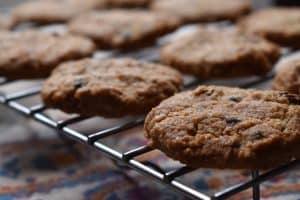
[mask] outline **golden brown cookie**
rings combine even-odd
[[[251,0],[154,0],[150,6],[152,10],[160,12],[167,13],[180,18],[183,23],[200,22],[205,22],[221,20],[235,20],[244,15],[250,12],[251,8]]]
[[[73,17],[83,12],[94,9],[105,8],[107,0],[34,0],[36,1],[31,1],[23,3],[13,9],[12,13],[17,23],[26,22],[33,22],[41,24],[53,23],[60,22],[64,22],[69,20]]]
[[[294,60],[288,61],[280,65],[275,78],[273,82],[273,89],[277,90],[286,91],[292,93],[300,94],[300,59],[298,59]]]
[[[256,34],[264,37],[269,40],[279,44],[285,46],[296,48],[300,48],[300,8],[270,8],[258,11],[247,17],[240,22],[240,27],[244,32]]]
[[[64,34],[51,33],[35,30],[30,30],[26,31],[15,32],[5,31],[0,31],[0,76],[4,76],[10,79],[20,79],[39,78],[48,76],[50,73],[60,62],[77,59],[90,56],[96,48],[92,41],[86,38]]]
[[[270,71],[280,55],[280,49],[275,45],[261,38],[254,36],[242,34],[235,30],[227,28],[205,27],[200,27],[197,31],[190,35],[180,38],[176,41],[172,42],[161,50],[161,61],[165,64],[169,65],[180,70],[180,71],[194,75],[202,79],[225,78],[239,77],[255,75],[264,75]]]
[[[202,86],[196,89],[197,90],[180,93],[164,101],[150,112],[147,117],[145,123],[146,136],[149,140],[149,145],[162,151],[170,157],[190,166],[196,168],[200,167],[209,168],[256,169],[265,168],[272,168],[296,158],[300,158],[300,153],[299,149],[300,141],[300,95],[291,95],[283,92],[269,91],[246,90],[242,89],[210,86]]]
[[[153,107],[157,105],[163,100],[181,90],[183,82],[180,74],[176,71],[163,65],[148,63],[131,59],[111,59],[105,60],[86,59],[76,62],[69,62],[61,65],[53,72],[51,77],[47,80],[43,86],[41,95],[46,105],[53,108],[57,108],[69,113],[76,113],[87,116],[97,115],[107,117],[122,117],[128,115],[136,115],[145,114]]]
[[[146,46],[153,43],[159,37],[175,29],[179,25],[179,21],[175,18],[170,18],[169,16],[162,14],[157,14],[149,11],[133,10],[112,10],[108,11],[101,11],[84,14],[75,19],[70,22],[69,27],[70,32],[76,34],[88,37],[94,40],[100,48],[127,49],[132,49]]]

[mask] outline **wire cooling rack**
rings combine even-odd
[[[296,160],[266,172],[261,173],[257,170],[251,171],[251,179],[233,186],[232,186],[210,195],[195,189],[179,180],[179,178],[200,169],[193,169],[187,166],[183,166],[169,171],[164,170],[160,165],[154,163],[149,160],[139,161],[137,158],[155,150],[146,145],[141,146],[124,152],[118,151],[117,148],[106,145],[103,140],[112,136],[117,136],[125,131],[142,125],[144,121],[144,117],[134,118],[121,123],[89,134],[75,130],[69,126],[82,122],[88,118],[80,116],[73,116],[64,120],[56,120],[46,114],[46,111],[51,110],[40,102],[34,105],[27,106],[19,101],[31,97],[38,96],[40,92],[40,87],[39,85],[16,92],[10,92],[0,93],[0,103],[22,114],[27,117],[32,119],[56,130],[58,133],[69,137],[96,149],[115,161],[120,164],[147,176],[181,193],[189,198],[199,200],[211,200],[226,199],[250,188],[252,188],[254,200],[260,200],[260,184],[280,174],[300,166],[300,161]],[[272,74],[234,85],[243,88],[251,88],[263,83],[267,82],[273,78],[274,74]],[[151,56],[147,53],[140,52],[137,54],[132,54],[131,56],[147,60],[156,60],[155,56]],[[190,89],[201,83],[202,81],[194,80],[185,85],[185,89]],[[0,88],[9,85],[14,85],[16,82],[0,79]],[[150,48],[150,53],[154,50]],[[121,56],[116,54],[115,56]]]

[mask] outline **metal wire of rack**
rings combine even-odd
[[[300,160],[295,160],[282,166],[260,174],[258,170],[251,171],[252,178],[245,182],[227,188],[212,195],[208,195],[189,186],[179,181],[178,178],[183,176],[196,170],[186,166],[181,167],[174,170],[168,171],[163,170],[158,164],[155,164],[150,161],[138,161],[136,158],[150,152],[155,150],[146,145],[135,148],[125,152],[121,152],[103,143],[101,140],[120,133],[143,124],[144,120],[143,117],[130,120],[124,123],[88,134],[77,131],[68,126],[73,125],[87,119],[87,117],[77,116],[64,120],[55,120],[48,116],[45,111],[50,109],[41,103],[31,106],[26,106],[17,101],[40,94],[40,86],[37,86],[18,92],[6,94],[0,93],[0,104],[8,107],[34,120],[54,129],[64,136],[67,136],[96,149],[115,161],[151,178],[163,184],[168,186],[189,198],[199,200],[213,200],[226,199],[236,194],[246,190],[252,188],[254,200],[260,200],[260,184],[280,174],[300,166]],[[273,77],[273,73],[267,76],[238,86],[242,88],[248,88],[269,80]],[[0,81],[0,87],[14,83],[4,79]],[[199,84],[199,81],[195,81],[185,86],[187,88],[191,88]]]

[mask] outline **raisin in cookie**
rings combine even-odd
[[[4,76],[10,79],[18,79],[39,78],[48,76],[53,69],[61,62],[86,57],[91,55],[95,49],[95,46],[92,41],[86,38],[64,34],[51,33],[35,30],[29,30],[25,31],[14,32],[6,31],[0,31],[0,76]]]
[[[279,66],[275,79],[273,82],[273,89],[284,91],[286,91],[292,93],[300,94],[300,59],[298,59],[294,60],[288,61]]]
[[[229,0],[231,1],[225,0],[154,0],[150,6],[152,10],[165,13],[168,13],[180,18],[183,23],[200,22],[204,22],[222,20],[235,20],[243,15],[247,14],[251,9],[251,2],[248,0]]]
[[[80,16],[71,21],[69,27],[70,32],[77,34],[86,36],[94,40],[100,48],[132,49],[139,47],[143,47],[154,42],[156,38],[173,30],[179,25],[179,21],[175,18],[170,18],[169,16],[162,14],[157,14],[152,12],[137,10],[111,10],[109,11],[91,12]]]
[[[219,168],[248,169],[271,168],[295,158],[300,158],[299,146],[300,144],[300,97],[296,95],[290,95],[286,93],[273,91],[265,91],[247,90],[232,88],[209,86],[201,86],[195,90],[181,93],[174,96],[164,101],[157,107],[152,110],[148,115],[145,123],[146,137],[150,139],[149,144],[151,146],[160,149],[172,158],[180,161],[192,167]]]
[[[270,71],[280,55],[280,48],[261,38],[254,36],[242,34],[235,29],[208,27],[199,27],[199,29],[190,35],[180,38],[162,49],[161,54],[161,61],[164,63],[174,67],[185,73],[192,74],[202,79],[224,78],[238,77],[256,75],[264,75]]]
[[[42,97],[46,105],[53,108],[58,108],[68,113],[76,113],[87,116],[97,115],[107,117],[120,117],[128,115],[134,115],[145,114],[153,107],[157,105],[164,99],[171,96],[182,88],[182,79],[179,73],[172,69],[162,65],[143,62],[131,59],[110,59],[106,60],[86,59],[75,62],[69,62],[61,65],[53,72],[51,77],[46,81],[42,89]]]
[[[17,23],[26,22],[33,22],[41,24],[53,23],[60,22],[64,22],[69,20],[73,17],[79,14],[93,9],[102,8],[106,6],[107,0],[38,0],[26,2],[20,5],[13,9],[12,14]]]
[[[256,12],[242,20],[239,24],[241,29],[242,30],[248,33],[252,33],[257,34],[264,37],[269,40],[279,44],[283,46],[287,46],[295,48],[300,48],[300,8],[270,8],[262,10]]]

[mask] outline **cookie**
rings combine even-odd
[[[118,10],[91,12],[80,16],[70,22],[69,27],[70,32],[76,34],[86,36],[94,40],[100,48],[107,49],[133,49],[143,47],[152,44],[159,37],[174,30],[179,24],[179,20],[164,14],[157,14],[152,12],[139,10]]]
[[[64,22],[69,20],[73,17],[83,12],[93,9],[102,8],[106,6],[107,0],[37,0],[35,1],[31,1],[23,3],[13,9],[12,14],[15,19],[17,23],[28,22],[34,22],[39,24],[43,24],[60,22]]]
[[[269,40],[274,42],[280,45],[295,48],[300,48],[300,8],[270,8],[268,9],[260,10],[245,18],[240,21],[239,26],[244,32],[256,34],[264,37]]]
[[[6,31],[0,31],[0,76],[4,76],[10,79],[21,79],[40,78],[48,76],[53,69],[61,62],[86,57],[91,55],[95,49],[95,46],[92,41],[86,38],[64,34],[51,33],[35,30],[29,30],[25,31],[14,32]]]
[[[294,60],[288,61],[280,65],[275,78],[273,82],[273,89],[277,90],[286,91],[291,93],[300,94],[300,59],[298,59]]]
[[[146,137],[149,138],[149,145],[162,151],[172,158],[194,168],[202,167],[207,168],[257,169],[274,168],[276,166],[300,157],[299,147],[300,143],[300,97],[296,95],[291,95],[283,92],[247,90],[232,88],[209,86],[200,86],[196,90],[180,93],[164,101],[150,112],[147,117],[145,123]]]
[[[244,15],[250,12],[251,8],[251,0],[229,0],[231,1],[225,0],[154,0],[150,6],[152,10],[165,13],[168,13],[180,18],[183,23],[204,22],[208,22],[222,20],[235,20]]]
[[[153,107],[159,104],[161,101],[179,91],[182,87],[183,82],[180,74],[176,71],[163,65],[148,63],[131,59],[124,58],[122,59],[110,59],[106,60],[86,59],[75,62],[69,62],[61,65],[53,71],[51,77],[47,80],[43,86],[41,94],[43,100],[48,107],[60,109],[68,113],[77,113],[86,116],[92,116],[96,115],[110,118],[121,117],[129,115],[136,115],[145,114]]]
[[[241,77],[255,75],[264,75],[273,69],[273,64],[277,61],[280,55],[280,48],[261,38],[255,36],[243,34],[234,29],[227,28],[199,27],[199,29],[192,34],[183,37],[162,48],[161,53],[161,60],[163,63],[174,67],[185,73],[194,75],[202,79],[225,78]]]

